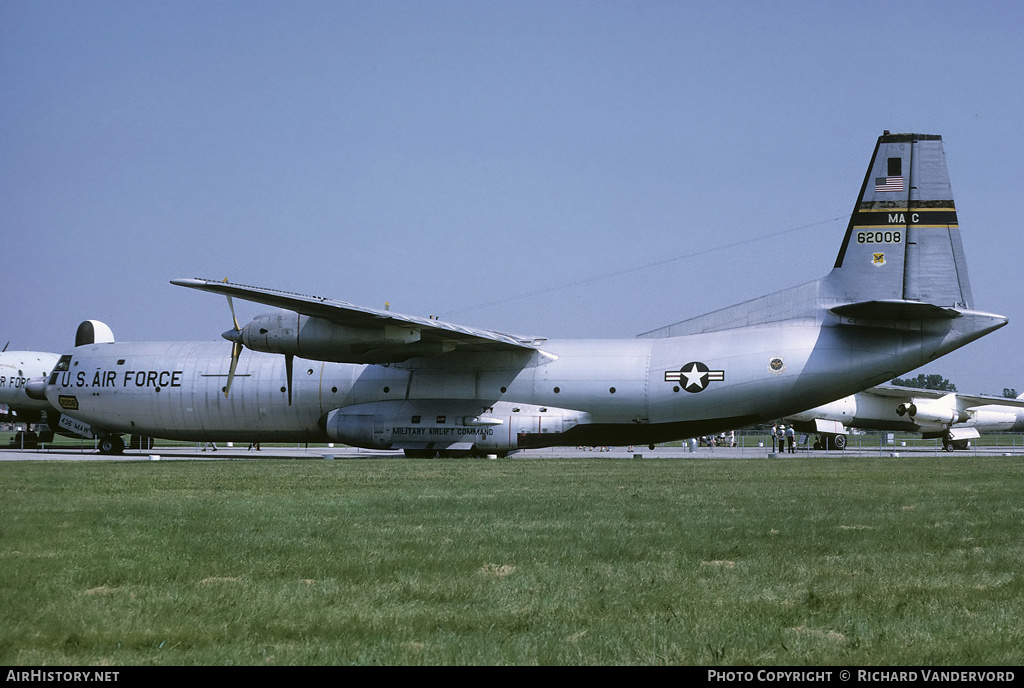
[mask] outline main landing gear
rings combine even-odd
[[[122,454],[125,448],[125,444],[120,435],[111,435],[106,437],[101,438],[99,442],[99,453],[106,455],[118,455]]]
[[[943,437],[943,449],[948,452],[951,452],[955,450],[966,450],[969,446],[969,440],[951,440],[948,435]]]
[[[819,435],[817,440],[812,447],[817,450],[844,450],[847,443],[847,439],[846,435],[840,434],[829,434],[823,433]]]

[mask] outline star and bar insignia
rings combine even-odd
[[[665,382],[678,382],[683,383],[683,387],[687,392],[696,393],[704,390],[710,382],[719,382],[725,380],[725,370],[711,370],[703,362],[691,362],[686,364],[678,371],[665,371]]]

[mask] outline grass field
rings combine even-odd
[[[1024,657],[1024,502],[1024,458],[935,459],[798,458],[775,460],[423,460],[170,462],[17,462],[0,464],[0,664],[727,664],[1018,665]]]

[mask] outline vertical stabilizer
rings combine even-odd
[[[827,277],[647,332],[641,337],[667,337],[716,331],[799,318],[817,318],[828,312],[850,319],[893,320],[948,319],[974,307],[941,136],[920,134],[891,134],[887,131],[879,137],[834,267]]]
[[[824,295],[849,302],[901,300],[955,308],[973,308],[973,303],[955,208],[940,135],[892,134],[886,132],[879,138],[832,273],[824,281]]]

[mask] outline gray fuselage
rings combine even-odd
[[[1003,324],[1003,318],[972,312],[955,319],[918,321],[911,331],[889,324],[848,326],[839,317],[822,311],[822,316],[687,336],[614,340],[549,340],[540,351],[458,352],[387,365],[361,365],[295,359],[289,401],[284,356],[243,351],[228,399],[224,394],[231,346],[216,342],[102,343],[75,348],[68,370],[52,374],[46,393],[51,403],[69,415],[110,432],[189,440],[329,441],[340,437],[327,433],[325,419],[334,410],[401,401],[404,410],[436,420],[445,413],[486,414],[497,433],[516,424],[512,415],[528,404],[535,414],[551,409],[576,411],[572,421],[531,437],[509,437],[509,447],[572,444],[649,443],[718,432],[813,407],[896,377]],[[400,442],[359,442],[345,436],[349,444],[403,446]]]

